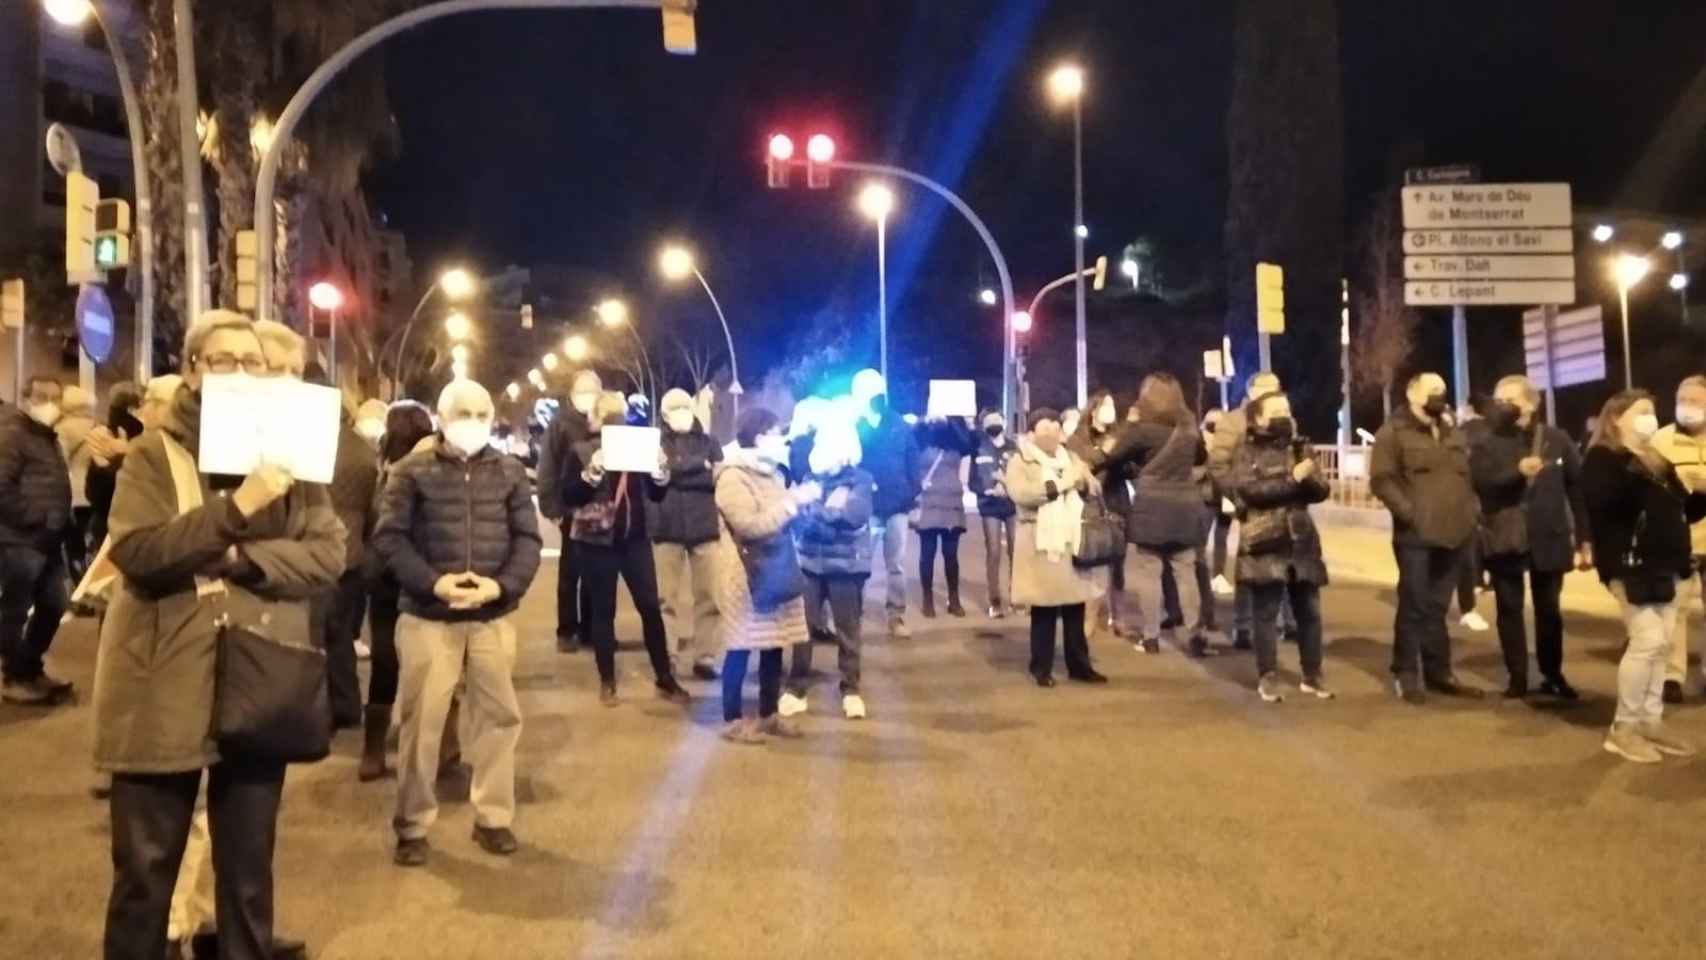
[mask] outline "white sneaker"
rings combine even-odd
[[[371,656],[371,649],[369,645],[361,640],[357,639],[354,643],[354,649],[355,655],[358,661],[363,661],[370,660]]]
[[[781,717],[791,717],[806,713],[808,708],[808,701],[806,697],[794,695],[790,692],[782,695],[779,700],[777,710]]]
[[[1223,574],[1217,574],[1211,584],[1213,593],[1218,596],[1224,597],[1233,595],[1235,592],[1235,588],[1226,578]]]
[[[1474,632],[1485,632],[1490,629],[1490,625],[1477,611],[1471,610],[1460,618],[1460,625]]]
[[[845,717],[850,720],[863,719],[867,716],[866,706],[861,696],[855,693],[843,695],[842,704]]]

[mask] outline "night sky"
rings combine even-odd
[[[786,332],[821,310],[875,311],[874,229],[853,210],[854,181],[824,192],[766,190],[760,157],[770,130],[834,133],[844,158],[896,162],[954,185],[989,223],[1012,265],[1021,298],[1071,268],[1071,117],[1050,108],[1041,85],[1049,66],[1070,53],[1090,71],[1085,117],[1089,253],[1114,255],[1140,232],[1182,244],[1219,245],[1226,186],[1223,130],[1231,61],[1232,3],[1212,0],[928,0],[703,0],[696,58],[665,55],[656,12],[487,13],[454,18],[407,34],[387,47],[389,88],[402,133],[402,149],[370,175],[375,201],[407,236],[418,268],[465,257],[486,266],[561,264],[598,272],[637,303],[687,323],[715,323],[701,297],[664,290],[654,278],[654,253],[663,237],[690,238],[726,306],[749,367],[772,363],[788,348]],[[1671,117],[1688,85],[1705,72],[1706,4],[1436,0],[1422,5],[1343,0],[1347,211],[1359,218],[1398,144],[1419,141],[1429,162],[1479,161],[1489,179],[1572,181],[1580,204],[1631,200],[1673,212],[1706,214],[1706,103]],[[908,189],[890,225],[891,326],[983,333],[963,362],[996,363],[995,311],[979,312],[969,297],[995,278],[972,231],[942,205]],[[1628,170],[1666,122],[1693,130],[1668,182],[1630,184]],[[1053,308],[1068,317],[1069,296]]]

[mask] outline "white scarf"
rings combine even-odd
[[[1076,489],[1068,489],[1067,474],[1072,470],[1073,457],[1063,444],[1051,456],[1033,445],[1028,452],[1041,469],[1043,484],[1054,483],[1061,492],[1058,497],[1041,505],[1037,511],[1035,534],[1036,549],[1053,562],[1070,558],[1079,549],[1082,532],[1083,499]]]

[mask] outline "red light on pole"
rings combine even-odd
[[[1011,321],[1013,330],[1018,333],[1028,333],[1032,329],[1033,319],[1030,313],[1026,311],[1016,311],[1012,316]]]
[[[776,133],[771,136],[768,142],[767,169],[768,177],[768,186],[773,189],[782,189],[788,187],[789,169],[795,150],[793,140],[784,133]]]
[[[830,172],[828,166],[834,159],[836,148],[834,140],[826,134],[819,133],[814,135],[808,140],[806,149],[807,157],[807,186],[811,189],[826,189],[830,184]]]
[[[791,160],[794,154],[794,145],[792,139],[782,132],[772,135],[769,141],[769,156],[775,160],[786,161]]]

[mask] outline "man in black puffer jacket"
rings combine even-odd
[[[0,693],[8,703],[45,703],[65,693],[72,685],[46,675],[43,661],[68,603],[64,554],[60,547],[71,517],[71,489],[68,469],[53,427],[59,418],[60,384],[46,377],[31,377],[24,406],[0,410],[0,660],[5,678]]]
[[[530,485],[521,462],[489,446],[493,407],[488,391],[473,381],[456,380],[443,390],[438,406],[443,438],[433,449],[412,454],[391,467],[373,543],[402,587],[397,642],[400,667],[399,711],[401,715],[396,862],[403,866],[424,866],[428,851],[426,835],[436,817],[440,739],[455,687],[466,673],[466,705],[475,734],[465,751],[474,768],[470,799],[475,811],[474,840],[489,853],[506,856],[518,847],[511,829],[515,807],[514,760],[522,719],[512,677],[517,642],[508,615],[518,607],[538,569],[541,544]]]
[[[697,678],[710,681],[718,676],[713,666],[719,617],[712,590],[715,577],[714,551],[720,534],[714,498],[713,468],[723,459],[720,446],[703,429],[694,413],[692,397],[684,390],[672,389],[663,396],[660,407],[664,423],[661,445],[670,479],[657,500],[649,500],[649,522],[662,611],[668,634],[675,638],[681,661],[677,669],[690,667]],[[684,586],[690,589],[692,621],[684,624],[679,603]]]

